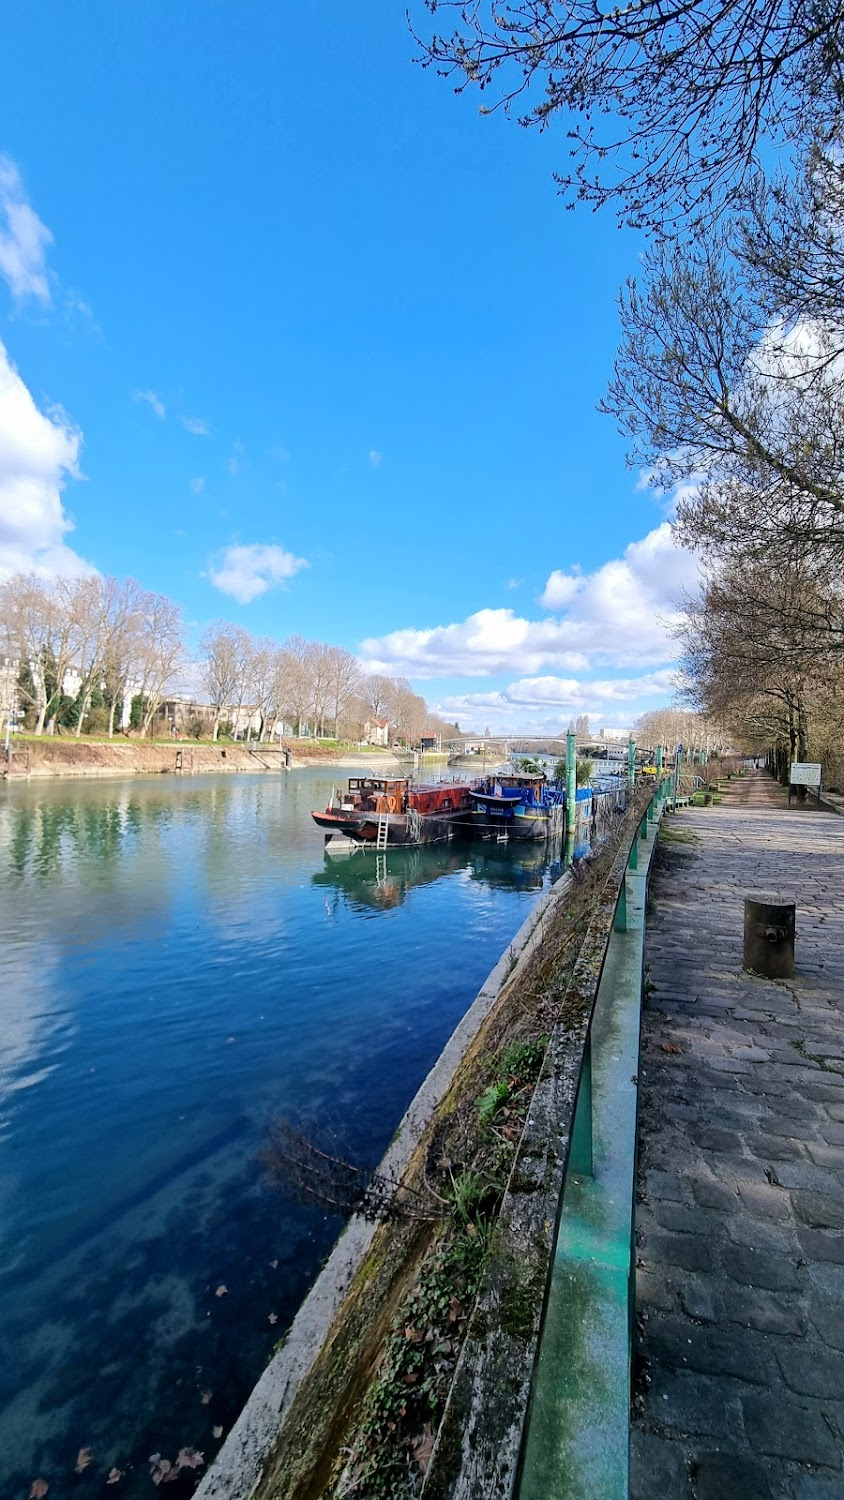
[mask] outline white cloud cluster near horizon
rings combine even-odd
[[[605,725],[612,728],[629,727],[631,715],[637,717],[642,702],[652,699],[661,702],[673,699],[678,687],[678,674],[675,666],[666,666],[638,676],[590,679],[549,675],[523,678],[498,691],[447,695],[438,702],[436,710],[446,718],[467,721],[474,727],[489,725],[497,733],[513,729],[540,734],[563,732],[571,717],[586,713],[595,729]]]
[[[298,557],[275,544],[232,544],[212,559],[208,571],[208,576],[215,587],[241,604],[247,604],[274,588],[282,586],[299,571],[310,566],[307,560]]]
[[[424,629],[406,628],[361,643],[360,656],[367,671],[418,678],[491,676],[502,673],[538,674],[545,666],[578,673],[604,664],[618,668],[654,666],[673,658],[676,650],[672,633],[678,620],[682,596],[697,589],[698,559],[675,545],[670,524],[666,520],[642,539],[628,545],[621,558],[611,559],[592,573],[558,570],[551,572],[539,602],[548,613],[544,619],[530,620],[507,608],[482,609],[458,623]]]
[[[54,237],[27,200],[18,166],[8,155],[0,155],[0,274],[7,283],[16,301],[30,296],[48,307],[52,302],[46,262],[46,253]]]
[[[41,411],[0,341],[0,579],[17,572],[35,572],[43,576],[74,576],[94,571],[90,565],[66,544],[65,537],[74,525],[64,508],[62,493],[67,480],[81,478],[79,463],[82,435],[59,407]]]

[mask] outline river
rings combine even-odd
[[[50,1498],[101,1492],[112,1468],[121,1473],[109,1495],[151,1495],[149,1455],[196,1449],[210,1462],[342,1226],[322,1209],[299,1205],[268,1186],[259,1155],[276,1112],[330,1129],[347,1155],[373,1165],[442,1046],[542,889],[559,871],[545,846],[451,844],[329,861],[309,812],[327,802],[332,773],[307,770],[282,775],[15,784],[0,788],[0,1495],[25,1495],[38,1477],[50,1485]],[[165,1492],[171,1500],[189,1492],[201,1471],[184,1469]]]

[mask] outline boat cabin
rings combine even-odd
[[[409,795],[409,805],[422,815],[451,812],[470,807],[470,789],[468,785],[452,783],[420,785],[413,788]]]
[[[383,778],[371,777],[350,777],[347,793],[343,794],[340,806],[340,811],[370,811],[376,813],[396,812],[400,813],[405,811],[410,783],[408,778]]]

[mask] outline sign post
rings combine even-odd
[[[818,763],[810,763],[792,762],[790,766],[788,800],[790,804],[793,789],[802,786],[816,788],[818,806],[820,806],[820,793],[822,781],[822,765]]]

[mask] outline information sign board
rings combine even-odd
[[[803,763],[793,762],[790,768],[790,784],[817,787],[821,786],[821,774],[822,768],[821,764],[811,763]]]

